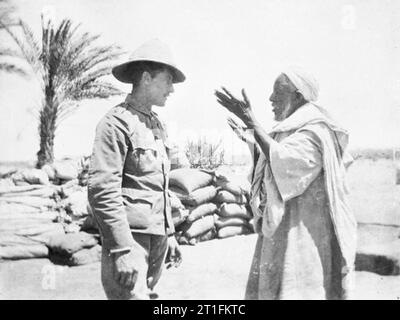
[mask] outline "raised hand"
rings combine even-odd
[[[231,128],[236,134],[240,139],[247,143],[255,143],[255,140],[253,136],[247,132],[246,133],[246,128],[237,123],[233,118],[229,117],[227,119],[228,124]]]
[[[243,100],[240,100],[233,96],[226,88],[222,87],[223,92],[216,90],[215,94],[217,98],[217,102],[227,109],[229,111],[236,115],[240,119],[247,125],[249,125],[253,123],[255,119],[252,110],[251,105],[243,88],[242,91]]]

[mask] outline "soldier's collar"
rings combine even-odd
[[[138,104],[134,102],[131,94],[128,94],[125,100],[126,105],[127,104],[133,109],[139,112],[149,116],[156,116],[157,114],[151,110]]]

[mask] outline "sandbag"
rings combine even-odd
[[[12,175],[12,178],[15,184],[22,181],[22,182],[26,182],[30,184],[36,184],[45,185],[49,184],[49,178],[47,174],[47,173],[40,169],[25,169],[18,171]]]
[[[6,247],[17,246],[22,245],[20,246],[27,245],[35,245],[39,243],[41,243],[28,237],[23,236],[10,233],[0,233],[0,247]]]
[[[251,232],[248,227],[247,227],[243,225],[241,226],[227,226],[222,228],[218,230],[217,236],[221,239],[239,235],[246,234],[250,233]]]
[[[49,180],[55,180],[56,178],[56,172],[52,165],[50,164],[46,164],[40,169],[43,171],[47,174]]]
[[[12,233],[8,232],[0,232],[0,259],[15,259],[38,258],[48,257],[49,253],[49,250],[47,246],[50,238],[56,235],[64,234],[64,229],[61,223],[52,223],[45,226],[38,227],[22,230],[18,230]]]
[[[177,241],[179,244],[180,245],[194,245],[196,244],[196,240],[195,238],[191,239],[190,240],[183,235],[179,235],[181,236],[177,237]]]
[[[10,178],[6,178],[4,179],[0,179],[0,188],[5,188],[14,187],[15,185],[12,179]]]
[[[44,212],[40,211],[36,212],[20,212],[10,211],[14,213],[5,213],[1,212],[2,205],[0,205],[0,224],[9,222],[13,220],[31,220],[46,221],[50,222],[55,221],[59,217],[59,213],[54,211],[48,211]]]
[[[181,223],[175,226],[175,231],[179,233],[184,234],[184,232],[190,228],[191,224],[191,223],[188,222],[186,218],[185,221],[184,221]]]
[[[28,219],[22,219],[10,220],[6,222],[0,221],[0,233],[4,232],[5,233],[12,233],[25,236],[32,236],[39,235],[46,232],[50,232],[53,230],[58,229],[61,224],[52,222],[47,220],[41,221],[43,220],[32,220]]]
[[[233,203],[244,204],[248,201],[247,200],[244,194],[239,194],[241,195],[234,194],[226,190],[220,189],[222,190],[219,190],[213,201],[218,204],[227,203]]]
[[[34,185],[27,185],[25,186],[16,186],[4,187],[0,187],[0,197],[2,198],[11,197],[15,197],[32,196],[46,198],[52,197],[58,193],[59,189],[57,186]]]
[[[246,225],[244,226],[249,226],[249,221],[245,219],[238,217],[218,217],[215,221],[215,225],[218,230],[227,226],[241,226]]]
[[[63,200],[62,202],[62,206],[66,211],[67,213],[76,217],[80,217],[88,215],[88,203],[87,192],[86,188],[82,188],[80,189],[75,191],[70,194],[69,194],[68,198]]]
[[[183,193],[189,194],[198,189],[206,186],[210,184],[213,179],[213,175],[202,170],[187,168],[182,168],[180,169],[172,170],[170,173],[169,187],[170,186],[172,191],[172,187],[176,188]]]
[[[66,198],[70,196],[70,195],[74,193],[82,190],[86,190],[87,192],[87,188],[83,187],[79,185],[79,181],[78,179],[74,179],[69,181],[68,181],[63,184],[59,187],[60,189],[59,193],[62,198]]]
[[[27,181],[23,180],[13,180],[13,182],[15,185],[16,186],[28,186],[30,185]]]
[[[43,244],[34,244],[30,245],[19,245],[3,247],[0,247],[0,259],[9,259],[14,260],[18,259],[39,258],[44,258],[48,257],[49,253],[49,249]]]
[[[61,223],[52,223],[52,225],[49,225],[48,228],[40,230],[40,232],[31,232],[30,234],[26,232],[24,236],[34,241],[42,243],[48,245],[51,239],[56,236],[60,236],[64,234],[65,234],[65,229],[63,224]]]
[[[236,182],[230,181],[226,181],[218,180],[218,178],[215,182],[215,185],[220,188],[224,190],[228,191],[233,194],[237,196],[240,196],[245,194],[248,193],[248,190],[246,189],[240,184]]]
[[[40,208],[24,204],[16,203],[9,203],[4,201],[0,201],[0,217],[4,217],[15,214],[17,215],[20,214],[40,214],[43,210]]]
[[[0,197],[0,203],[12,203],[25,205],[37,208],[55,208],[56,204],[55,200],[51,199],[52,198],[47,198],[35,196],[16,196],[14,197]]]
[[[213,203],[205,203],[191,210],[190,211],[189,215],[186,220],[190,223],[192,223],[197,220],[208,215],[214,214],[218,209],[218,207]]]
[[[237,217],[249,220],[252,217],[250,212],[247,210],[246,205],[242,205],[234,203],[224,203],[220,206],[219,211],[219,215],[222,217]]]
[[[214,228],[214,217],[213,215],[210,215],[203,217],[193,222],[188,229],[184,232],[184,236],[188,238],[189,239],[193,238],[205,233],[213,228]]]
[[[28,245],[37,244],[43,244],[47,245],[50,238],[56,235],[60,235],[65,234],[62,224],[58,223],[54,223],[51,228],[43,229],[39,232],[28,234],[20,234],[12,232],[0,232],[0,246]]]
[[[217,234],[217,232],[215,228],[213,228],[211,229],[205,233],[201,235],[196,238],[198,242],[202,242],[211,240],[215,238]]]
[[[90,248],[98,244],[99,242],[96,236],[85,232],[80,232],[76,233],[73,233],[61,235],[57,235],[53,237],[49,240],[48,246],[52,252],[56,252],[60,254],[69,256],[73,253],[85,248]]]
[[[66,234],[70,234],[75,233],[75,234],[81,231],[81,229],[80,225],[78,221],[73,221],[70,223],[65,225],[64,229]],[[92,234],[94,234],[91,232],[87,232]]]
[[[77,161],[73,160],[61,160],[63,161],[58,161],[53,163],[53,167],[55,171],[55,176],[56,178],[69,181],[70,180],[77,179],[79,174],[79,167]]]
[[[217,169],[214,173],[215,177],[215,185],[236,195],[249,194],[251,186],[248,180],[242,176],[236,175],[230,168],[222,167]]]
[[[171,210],[176,210],[183,209],[185,208],[181,201],[178,197],[174,192],[169,191],[168,193],[169,195],[171,206]]]
[[[98,262],[101,260],[102,251],[102,247],[99,245],[97,245],[93,247],[88,249],[83,249],[77,252],[73,253],[70,259],[70,266],[76,266],[89,264],[93,263]]]
[[[53,263],[70,266],[77,266],[89,264],[101,261],[102,247],[99,245],[95,245],[94,247],[82,249],[69,255],[60,254],[59,252],[54,252],[50,250],[49,254],[49,258]]]
[[[98,231],[99,229],[99,228],[95,219],[92,214],[88,214],[84,219],[80,228],[80,231]],[[87,207],[90,208],[90,207],[91,206]]]
[[[211,185],[212,186],[208,186],[200,188],[194,191],[187,195],[182,193],[179,193],[179,191],[175,193],[176,195],[185,206],[195,207],[207,202],[211,201],[217,194],[218,191],[217,188]]]
[[[18,168],[17,168],[13,166],[7,166],[1,165],[0,168],[0,179],[10,178],[12,175],[18,171]]]
[[[196,245],[197,243],[211,240],[215,238],[217,234],[215,228],[213,228],[208,231],[196,237],[190,238],[189,240],[186,236],[182,236],[178,238],[178,243],[182,245]]]
[[[175,209],[171,211],[172,218],[172,222],[173,220],[174,227],[177,227],[187,220],[187,218],[189,215],[189,210],[185,209]]]

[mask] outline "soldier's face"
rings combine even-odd
[[[168,70],[164,70],[156,75],[149,81],[148,88],[148,97],[152,105],[160,106],[164,106],[169,95],[174,92],[173,83],[173,78],[171,74]]]

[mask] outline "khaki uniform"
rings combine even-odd
[[[145,237],[157,238],[157,241],[147,241],[147,243],[162,243],[163,252],[157,254],[159,259],[160,254],[165,256],[167,248],[166,243],[162,238],[174,233],[174,227],[172,222],[170,200],[168,196],[168,175],[170,170],[169,151],[169,145],[165,128],[159,119],[156,113],[132,104],[130,94],[123,103],[119,104],[108,112],[98,124],[91,158],[88,183],[88,198],[95,219],[99,227],[102,238],[103,253],[107,254],[129,248],[137,248]],[[154,251],[150,244],[144,249],[149,255]],[[149,256],[145,259],[147,264],[153,259]],[[102,267],[107,259],[103,259]]]

